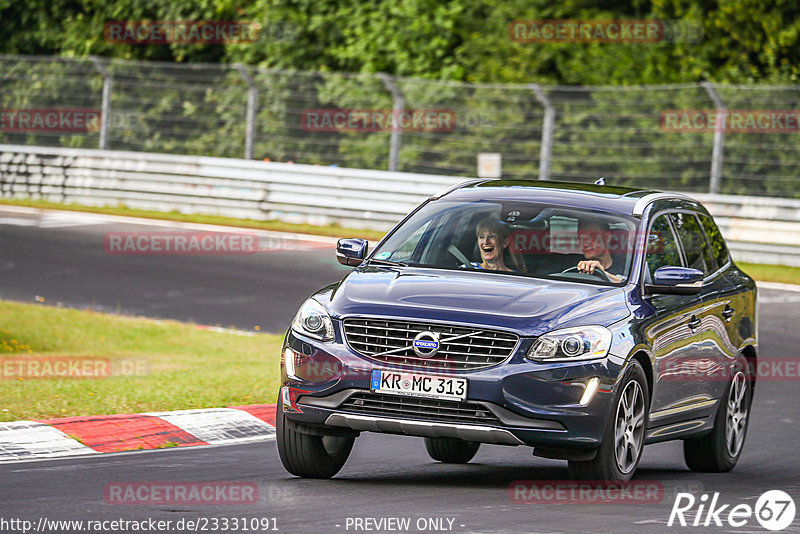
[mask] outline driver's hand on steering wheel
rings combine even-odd
[[[594,270],[597,269],[605,273],[600,261],[596,260],[584,260],[578,262],[577,266],[577,270],[581,272],[585,272],[589,274],[594,274]]]
[[[619,283],[623,280],[621,276],[609,273],[605,270],[599,260],[584,260],[577,263],[577,270],[580,272],[585,272],[589,274],[594,274],[595,268],[602,272],[609,281],[613,283]]]

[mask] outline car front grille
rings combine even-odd
[[[497,365],[510,357],[519,339],[516,334],[466,326],[456,326],[441,324],[367,318],[351,318],[343,320],[344,334],[347,342],[353,350],[362,355],[384,363],[417,367],[425,369],[458,371],[480,369]],[[412,346],[415,337],[424,332],[431,332],[439,336],[439,351],[429,357],[418,356]]]
[[[426,421],[457,423],[469,423],[493,426],[501,426],[499,419],[488,409],[479,403],[471,401],[456,401],[421,398],[366,392],[354,394],[340,406],[340,410],[353,413],[369,415],[408,418]]]

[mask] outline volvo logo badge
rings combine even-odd
[[[420,358],[429,358],[435,355],[438,351],[440,347],[439,334],[429,331],[423,331],[414,338],[412,345],[414,351]]]

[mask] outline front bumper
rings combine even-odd
[[[355,353],[342,339],[337,327],[337,340],[330,342],[321,342],[288,331],[282,353],[289,347],[297,353],[302,362],[295,365],[294,377],[287,376],[285,362],[281,366],[285,416],[292,421],[314,427],[323,432],[325,428],[333,428],[427,437],[448,437],[493,444],[522,445],[569,451],[588,451],[599,447],[610,414],[615,385],[625,360],[612,354],[603,359],[585,362],[537,363],[523,358],[534,339],[523,339],[509,359],[496,366],[475,371],[453,372],[468,380],[467,403],[457,408],[468,414],[470,409],[488,416],[485,424],[479,419],[449,418],[446,412],[427,415],[418,409],[414,413],[398,411],[393,413],[371,409],[369,401],[362,406],[355,406],[351,399],[372,396],[370,379],[373,368],[432,374],[438,373],[409,367],[401,368],[374,361]],[[590,378],[598,377],[600,385],[590,402],[582,406],[580,402]],[[392,404],[420,404],[419,398],[397,396]]]
[[[423,437],[439,437],[456,438],[468,441],[508,445],[516,445],[525,444],[511,432],[505,429],[479,425],[467,424],[432,422],[371,415],[364,415],[344,413],[334,413],[327,418],[325,425],[344,427],[359,431],[369,431],[381,433],[400,434]]]

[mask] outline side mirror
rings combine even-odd
[[[704,273],[696,269],[673,266],[665,266],[655,270],[653,284],[646,284],[646,291],[651,294],[660,294],[691,295],[696,294],[702,289],[703,283]]]
[[[348,238],[346,239],[341,239],[337,242],[336,253],[337,259],[341,264],[349,266],[357,266],[363,261],[367,254],[368,244],[367,240],[356,238]]]

